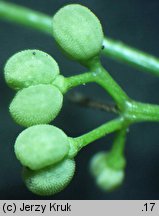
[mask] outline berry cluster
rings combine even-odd
[[[47,54],[38,50],[25,50],[14,55],[9,59],[5,67],[5,77],[6,81],[10,87],[18,91],[15,96],[10,105],[10,113],[14,120],[19,124],[28,128],[23,131],[17,138],[15,144],[15,153],[17,158],[25,168],[23,170],[23,178],[27,187],[33,192],[40,195],[50,195],[58,192],[64,188],[70,181],[74,174],[75,168],[75,164],[74,160],[68,157],[70,146],[69,139],[64,132],[55,126],[47,125],[50,122],[55,118],[61,109],[63,101],[63,96],[61,92],[57,87],[53,85],[53,81],[59,76],[59,68],[55,60]]]
[[[34,193],[40,195],[52,195],[64,189],[73,177],[75,170],[75,166],[74,157],[80,149],[74,139],[69,137],[60,129],[52,125],[48,125],[58,114],[62,108],[63,100],[63,93],[56,83],[61,82],[61,77],[58,65],[52,57],[42,51],[36,50],[25,50],[13,55],[7,62],[5,68],[5,80],[10,87],[17,91],[15,96],[11,103],[9,108],[11,115],[15,122],[22,126],[27,127],[17,138],[15,144],[15,153],[17,158],[23,166],[23,179],[28,189]],[[73,4],[64,7],[57,12],[53,18],[53,35],[58,45],[67,56],[90,68],[96,63],[98,63],[103,40],[103,32],[99,19],[87,8],[77,4]],[[108,190],[112,190],[122,182],[124,175],[123,169],[115,170],[109,163],[106,155],[103,153],[98,155],[93,159],[91,167],[92,172],[101,188]]]

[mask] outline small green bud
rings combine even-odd
[[[74,175],[75,169],[75,164],[74,160],[73,160],[68,159],[61,162],[51,166],[37,171],[33,171],[26,168],[23,169],[23,178],[26,185],[29,190],[34,193],[38,195],[44,196],[48,196],[53,195],[63,190],[70,182]]]
[[[9,108],[11,115],[17,124],[27,127],[38,124],[45,124],[51,122],[58,114],[61,109],[63,101],[63,96],[59,89],[56,87],[52,85],[48,85],[40,84],[41,85],[31,86],[22,90],[18,92],[12,101]]]
[[[102,46],[103,38],[103,33],[102,28],[100,22],[96,16],[87,8],[78,4],[71,4],[62,8],[54,15],[53,20],[53,35],[57,43],[60,47],[69,57],[82,63],[82,62],[86,63],[88,60],[92,60],[95,57],[99,55]]]
[[[24,166],[28,167],[33,170],[37,170],[56,163],[60,161],[68,154],[69,150],[69,140],[65,133],[57,127],[49,125],[38,125],[27,128],[17,137],[15,144],[15,153],[18,160],[20,160],[21,164]]]
[[[110,192],[116,189],[121,186],[122,182],[123,184],[124,176],[124,171],[122,170],[116,170],[109,168],[111,167],[106,167],[106,169],[102,172],[99,175],[96,180],[97,184],[101,189],[105,191]]]
[[[59,73],[59,68],[56,62],[51,56],[44,52],[37,50],[25,50],[20,52],[19,52],[12,56],[7,62],[4,70],[5,72],[5,79],[8,85],[12,88],[17,90],[30,86],[40,84],[51,84]]]
[[[95,178],[97,184],[101,189],[109,192],[117,188],[123,183],[124,177],[124,167],[121,168],[121,161],[116,161],[116,157],[113,165],[112,161],[113,163],[113,159],[111,160],[110,159],[110,153],[100,152],[99,151],[92,159],[90,165],[90,170],[92,174]],[[110,160],[111,162],[110,164]]]

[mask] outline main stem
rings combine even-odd
[[[139,50],[132,48],[128,46],[123,43],[105,37],[103,44],[105,48],[103,49],[102,53],[110,58],[123,62],[136,68],[142,71],[146,71],[152,74],[159,76],[159,59],[151,55],[145,53]],[[49,16],[39,12],[32,10],[26,8],[18,5],[6,2],[0,1],[0,19],[3,19],[8,21],[13,22],[41,31],[50,35],[52,35],[52,18]]]
[[[129,124],[137,122],[146,121],[159,121],[159,105],[150,104],[138,102],[133,100],[129,98],[126,94],[121,88],[109,74],[100,64],[98,64],[90,70],[94,70],[92,71],[73,76],[66,78],[62,76],[62,81],[59,79],[55,80],[54,85],[55,85],[64,93],[65,93],[70,90],[70,89],[80,85],[84,85],[87,83],[91,82],[95,82],[104,88],[111,96],[115,101],[118,107],[119,112],[121,116],[125,119],[125,124],[126,122]]]
[[[51,29],[51,17],[42,13],[26,8],[18,5],[6,2],[0,1],[0,19],[6,20],[8,21],[17,23],[43,32],[49,34],[51,34],[52,30]]]
[[[103,43],[104,47],[103,52],[104,55],[110,58],[129,65],[141,71],[150,73],[154,75],[159,76],[159,58],[157,58],[151,55],[139,50],[126,45],[123,42],[105,38]]]
[[[128,102],[127,100],[126,105],[126,109],[124,113],[123,114],[124,119],[125,117],[125,121],[130,121],[128,122],[133,123],[145,121],[154,121],[159,122],[159,105],[158,105],[143,103],[138,102],[134,101]]]
[[[104,69],[100,63],[96,63],[91,69],[91,70],[95,71],[96,75],[96,79],[95,81],[107,91],[115,101],[120,111],[124,111],[125,107],[126,100],[127,101],[129,101],[129,97],[127,95],[114,79],[110,76],[108,72]]]

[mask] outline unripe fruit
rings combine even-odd
[[[71,4],[62,8],[54,15],[53,20],[53,35],[57,43],[60,47],[69,57],[73,59],[82,62],[80,63],[85,62],[97,56],[98,56],[102,46],[103,38],[103,33],[102,28],[100,22],[96,16],[87,8],[78,4]]]
[[[70,182],[74,174],[75,170],[75,164],[74,160],[72,160],[68,159],[56,164],[37,171],[33,171],[26,168],[23,169],[23,178],[26,185],[29,190],[34,193],[38,195],[44,196],[48,196],[53,195],[63,190]]]
[[[95,178],[97,185],[103,190],[107,191],[111,191],[117,188],[122,184],[124,179],[124,174],[125,176],[123,165],[121,169],[121,160],[117,161],[115,159],[114,164],[112,163],[113,159],[112,157],[111,163],[109,163],[110,161],[109,153],[102,152],[98,152],[92,159],[90,165],[90,170],[92,174]],[[118,161],[119,162],[119,166],[118,163]],[[117,164],[115,164],[116,162]]]
[[[66,156],[67,156],[69,149],[69,140],[65,133],[57,127],[49,125],[37,125],[28,128],[23,131],[17,138],[15,144],[15,153],[18,160],[20,160],[21,164],[24,166],[28,167],[33,170],[37,170],[56,163],[60,161]]]
[[[125,169],[126,165],[126,160],[124,156],[122,155],[114,155],[108,154],[107,157],[107,164],[114,169]]]
[[[57,115],[61,109],[63,101],[63,96],[59,89],[56,87],[52,85],[48,85],[40,84],[42,85],[31,86],[22,90],[18,92],[12,101],[9,108],[11,115],[17,124],[27,127],[38,124],[45,124],[51,122]]]
[[[104,152],[98,152],[100,153],[96,153],[93,157],[90,162],[90,170],[92,174],[92,175],[96,177],[97,176],[105,169],[106,165],[106,160],[107,154]]]
[[[59,73],[59,68],[56,62],[51,56],[44,52],[37,50],[26,50],[19,52],[12,56],[7,62],[5,68],[5,79],[8,85],[12,88],[17,90],[30,86],[40,84],[51,84]]]
[[[123,183],[124,177],[124,171],[122,170],[115,170],[108,167],[98,176],[96,181],[98,186],[103,190],[108,191],[106,192],[110,192],[118,188]]]

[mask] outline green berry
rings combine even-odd
[[[104,152],[100,152],[96,154],[95,154],[91,160],[90,165],[90,170],[92,174],[92,175],[96,177],[97,176],[105,169],[106,165],[106,160],[107,154]]]
[[[103,38],[103,33],[102,28],[100,22],[96,16],[87,8],[78,4],[71,4],[62,8],[54,15],[53,20],[53,35],[57,43],[60,47],[69,57],[82,63],[92,59],[97,56],[98,56],[102,46]]]
[[[19,52],[12,56],[7,62],[5,68],[5,79],[8,85],[12,88],[17,90],[30,86],[40,84],[51,84],[59,73],[59,68],[56,62],[51,56],[44,52],[37,50],[26,50]]]
[[[115,169],[124,169],[126,166],[126,160],[124,156],[122,155],[117,155],[119,154],[115,155],[112,155],[111,153],[107,155],[107,164],[111,167]]]
[[[49,125],[38,125],[27,128],[17,137],[15,144],[15,153],[18,160],[20,160],[21,164],[24,166],[28,167],[33,170],[35,170],[43,168],[47,166],[52,165],[62,160],[68,154],[69,150],[69,140],[65,133],[57,127]]]
[[[74,160],[73,160],[68,159],[61,162],[51,166],[37,171],[33,171],[26,168],[23,169],[23,178],[26,185],[29,190],[34,193],[38,195],[44,196],[48,196],[53,195],[63,190],[70,182],[73,177],[75,170],[75,164]]]
[[[121,185],[124,179],[124,174],[125,176],[124,169],[125,165],[121,167],[121,161],[116,161],[116,157],[114,163],[112,163],[113,161],[113,157],[111,161],[110,158],[110,152],[98,152],[92,159],[90,165],[90,170],[92,174],[95,178],[97,185],[103,190],[108,191],[112,191],[117,188]]]
[[[124,177],[124,171],[122,170],[116,170],[112,169],[109,167],[108,167],[98,176],[96,181],[98,186],[103,190],[109,192],[114,190],[118,188],[123,183]]]
[[[9,108],[12,118],[13,116],[14,121],[20,125],[27,127],[38,124],[45,124],[51,122],[58,114],[61,109],[63,101],[63,96],[59,89],[56,87],[52,85],[48,85],[40,84],[42,85],[31,86],[22,90],[18,92],[12,101]]]

